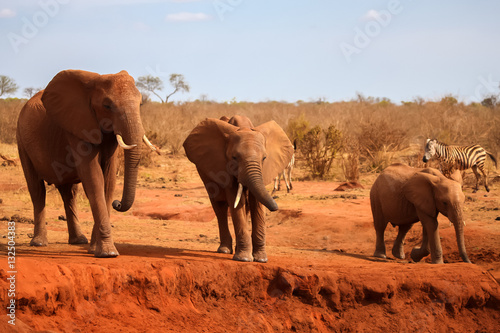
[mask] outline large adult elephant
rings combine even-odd
[[[140,143],[144,140],[151,148],[151,145],[145,136],[140,117],[141,95],[135,86],[133,78],[125,71],[114,74],[105,75],[79,70],[66,70],[57,74],[45,88],[30,99],[20,112],[17,129],[17,139],[20,158],[34,209],[34,236],[29,245],[45,247],[48,243],[45,216],[45,182],[56,186],[62,197],[66,214],[70,244],[88,244],[87,238],[83,235],[77,218],[75,196],[77,189],[77,183],[81,182],[89,200],[94,222],[89,252],[98,257],[115,257],[119,254],[114,245],[111,232],[110,217],[111,204],[118,211],[127,211],[134,201],[140,152]],[[111,202],[116,178],[116,161],[118,144],[125,149],[125,158],[124,187],[121,201]]]
[[[267,256],[265,248],[265,215],[264,206],[273,211],[277,210],[278,206],[265,188],[274,178],[289,162],[293,153],[293,147],[285,133],[275,121],[269,121],[255,128],[247,117],[236,116],[228,120],[206,119],[196,126],[184,142],[184,146],[188,159],[195,164],[207,191],[219,224],[220,245],[217,252],[226,253],[233,253],[232,240],[228,225],[228,209],[234,225],[236,241],[234,260],[245,261],[267,262]],[[247,224],[249,211],[252,224],[251,236]]]
[[[444,215],[454,224],[459,253],[463,261],[470,263],[466,252],[464,240],[464,227],[463,208],[465,197],[461,189],[461,184],[445,177],[437,170],[432,168],[422,169],[414,168],[400,164],[394,164],[385,169],[375,181],[370,192],[370,198],[376,236],[376,248],[374,256],[384,258],[386,257],[386,252],[384,238],[384,232],[389,222],[399,227],[398,234],[392,249],[392,254],[397,258],[404,259],[403,245],[405,236],[415,222],[421,221],[423,228],[423,238],[421,247],[414,248],[411,252],[411,258],[417,262],[430,253],[432,263],[443,263],[442,250],[439,236],[437,215],[440,213]]]

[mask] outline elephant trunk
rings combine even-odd
[[[243,185],[247,187],[254,197],[271,211],[275,211],[278,209],[278,205],[267,191],[264,185],[262,173],[260,164],[256,162],[248,163],[245,170],[245,176],[239,177],[240,181]]]
[[[129,210],[134,202],[137,182],[138,168],[141,153],[139,146],[129,150],[124,151],[125,158],[124,179],[124,185],[123,189],[122,198],[119,202],[118,200],[113,201],[112,205],[115,210],[122,212]]]
[[[123,132],[123,138],[120,143],[119,135],[117,135],[117,140],[122,148],[124,148],[124,183],[122,197],[120,201],[117,200],[113,201],[112,206],[116,211],[124,212],[130,209],[135,199],[136,186],[137,184],[138,170],[141,154],[141,149],[140,149],[144,134],[140,120],[131,121],[132,124],[140,124],[137,126],[128,126]]]
[[[455,229],[456,236],[459,253],[463,261],[467,263],[471,263],[467,255],[465,246],[464,235],[464,227],[465,223],[463,219],[463,215],[460,208],[457,208],[456,211],[457,211],[456,216],[452,216]]]

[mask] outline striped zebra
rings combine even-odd
[[[480,177],[478,170],[483,174],[486,191],[489,192],[489,188],[487,182],[487,177],[484,170],[484,165],[487,155],[492,159],[496,168],[497,164],[496,157],[479,145],[461,146],[448,145],[440,142],[435,139],[427,139],[425,149],[425,153],[423,158],[423,162],[427,162],[434,156],[448,164],[454,166],[460,170],[472,169],[476,177],[476,185],[474,190],[474,194],[478,189]]]
[[[286,185],[287,191],[288,194],[293,187],[292,184],[292,171],[294,167],[295,161],[295,154],[293,154],[291,159],[289,163],[285,168],[282,173],[278,174],[278,175],[274,180],[274,187],[272,193],[273,195],[278,189],[279,191],[281,187],[280,180],[282,176],[284,180]],[[287,180],[288,177],[288,182]]]

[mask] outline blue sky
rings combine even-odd
[[[12,76],[21,88],[16,95],[20,98],[25,87],[44,87],[57,72],[66,69],[81,69],[102,73],[115,73],[125,68],[134,78],[149,74],[160,77],[165,83],[164,96],[170,89],[167,82],[170,73],[182,73],[191,87],[191,92],[172,96],[174,101],[194,100],[203,95],[214,101],[262,101],[273,100],[293,102],[299,100],[309,101],[323,98],[330,102],[353,99],[358,91],[366,96],[386,97],[395,102],[408,101],[416,97],[432,100],[451,94],[466,102],[479,101],[486,95],[499,92],[500,70],[500,1],[421,0],[355,1],[311,0],[174,0],[167,1],[141,0],[0,0],[0,75]]]

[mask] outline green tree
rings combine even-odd
[[[152,93],[160,99],[163,104],[165,102],[164,101],[161,96],[157,93],[157,91],[161,91],[163,88],[163,84],[162,80],[158,77],[154,77],[151,75],[145,75],[147,76],[142,76],[137,79],[136,84],[137,88],[142,91],[144,92],[148,92]]]
[[[180,91],[183,92],[190,92],[190,86],[186,83],[183,74],[170,74],[169,82],[173,86],[174,90],[163,99],[158,92],[163,90],[163,82],[159,77],[155,77],[151,75],[142,76],[137,79],[136,86],[142,91],[148,92],[152,93],[160,99],[162,103],[168,103],[169,98],[176,93]]]
[[[14,94],[18,89],[18,87],[14,80],[8,76],[0,75],[0,96]]]
[[[168,100],[171,96],[179,91],[184,92],[188,92],[190,91],[190,87],[186,82],[185,84],[185,79],[183,75],[181,74],[171,74],[169,80],[171,84],[174,88],[173,92],[166,96],[165,102],[168,102]]]

